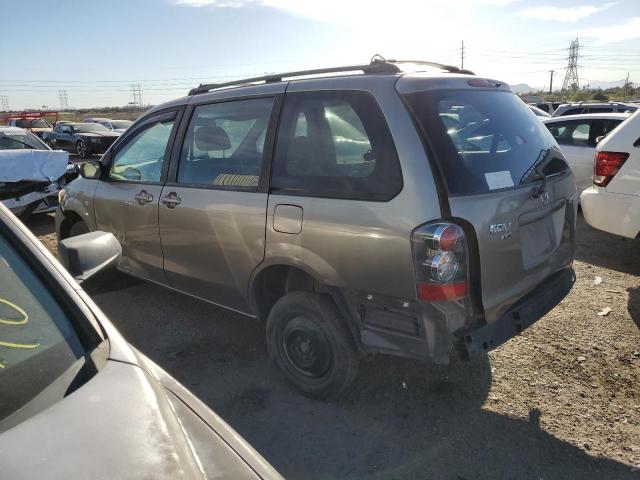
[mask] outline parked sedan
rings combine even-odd
[[[593,161],[597,142],[600,138],[605,136],[630,115],[629,113],[597,113],[545,118],[541,119],[558,143],[568,163],[574,174],[578,193],[592,186]]]
[[[6,208],[0,205],[0,385],[0,477],[14,479],[112,478],[117,479],[174,479],[181,478],[280,479],[279,474],[247,443],[221,419],[161,368],[130,346],[64,268]],[[99,270],[117,264],[122,251],[112,234],[94,232],[61,242],[59,252],[70,273],[85,281]]]
[[[66,123],[57,125],[52,132],[44,134],[44,140],[51,148],[65,150],[71,153],[75,153],[82,158],[89,158],[91,155],[104,153],[120,135],[120,133],[111,131],[102,125],[95,123]]]

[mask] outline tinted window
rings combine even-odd
[[[583,108],[571,108],[562,113],[561,116],[572,115],[579,114],[583,113]]]
[[[4,238],[0,238],[0,422],[22,407],[75,364],[85,353],[79,340],[62,310],[47,289],[26,263],[17,254]]]
[[[588,113],[603,113],[612,112],[614,108],[610,107],[589,107],[588,109]]]
[[[281,120],[274,161],[271,185],[273,189],[313,196],[378,200],[389,200],[402,189],[402,178],[397,154],[386,121],[373,97],[363,92],[307,92],[287,94]]]
[[[121,147],[116,152],[111,165],[109,176],[117,180],[127,180],[147,182],[159,182],[162,174],[162,168],[168,143],[174,124],[173,119],[167,119],[147,126],[132,137]]]
[[[224,187],[244,187],[252,189],[257,188],[262,166],[265,138],[273,103],[273,98],[254,99],[226,102],[200,106],[195,109],[185,136],[178,171],[178,179],[179,183]]]
[[[528,107],[514,93],[495,91],[469,90],[442,90],[416,93],[406,96],[409,105],[434,151],[436,160],[441,168],[451,194],[481,193],[504,188],[512,188],[529,180],[533,165],[555,165],[559,168],[566,168],[564,161],[550,162],[556,158],[562,158],[551,135],[541,122],[532,115]]]

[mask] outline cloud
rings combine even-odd
[[[610,2],[600,6],[588,5],[582,5],[570,7],[540,6],[526,8],[512,14],[512,16],[526,19],[530,19],[565,22],[570,23],[574,23],[585,18],[608,9],[616,5],[616,2]]]
[[[595,45],[602,45],[610,43],[633,39],[640,38],[640,17],[632,17],[624,23],[591,28],[579,29],[564,33],[568,35],[586,38],[595,38]]]
[[[173,4],[192,7],[205,7],[234,8],[258,6],[263,7],[271,7],[309,18],[323,21],[340,22],[347,20],[352,21],[356,18],[368,19],[374,17],[389,19],[405,19],[419,15],[428,15],[420,19],[429,18],[429,12],[435,12],[441,13],[446,9],[452,14],[461,12],[477,6],[492,7],[503,7],[521,0],[459,0],[449,5],[443,5],[442,0],[396,0],[391,8],[387,3],[377,3],[370,0],[325,0],[321,3],[307,0],[173,0]]]

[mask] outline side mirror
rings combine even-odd
[[[83,178],[90,179],[99,179],[101,171],[100,162],[94,161],[84,162],[84,163],[80,164],[80,174]]]
[[[69,272],[78,282],[82,282],[100,272],[111,270],[116,268],[121,257],[122,249],[120,244],[113,234],[99,231],[95,231],[59,241],[58,252],[61,262]]]

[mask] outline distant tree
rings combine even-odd
[[[606,101],[610,99],[609,98],[600,88],[593,93],[592,98],[594,100],[602,101]]]

